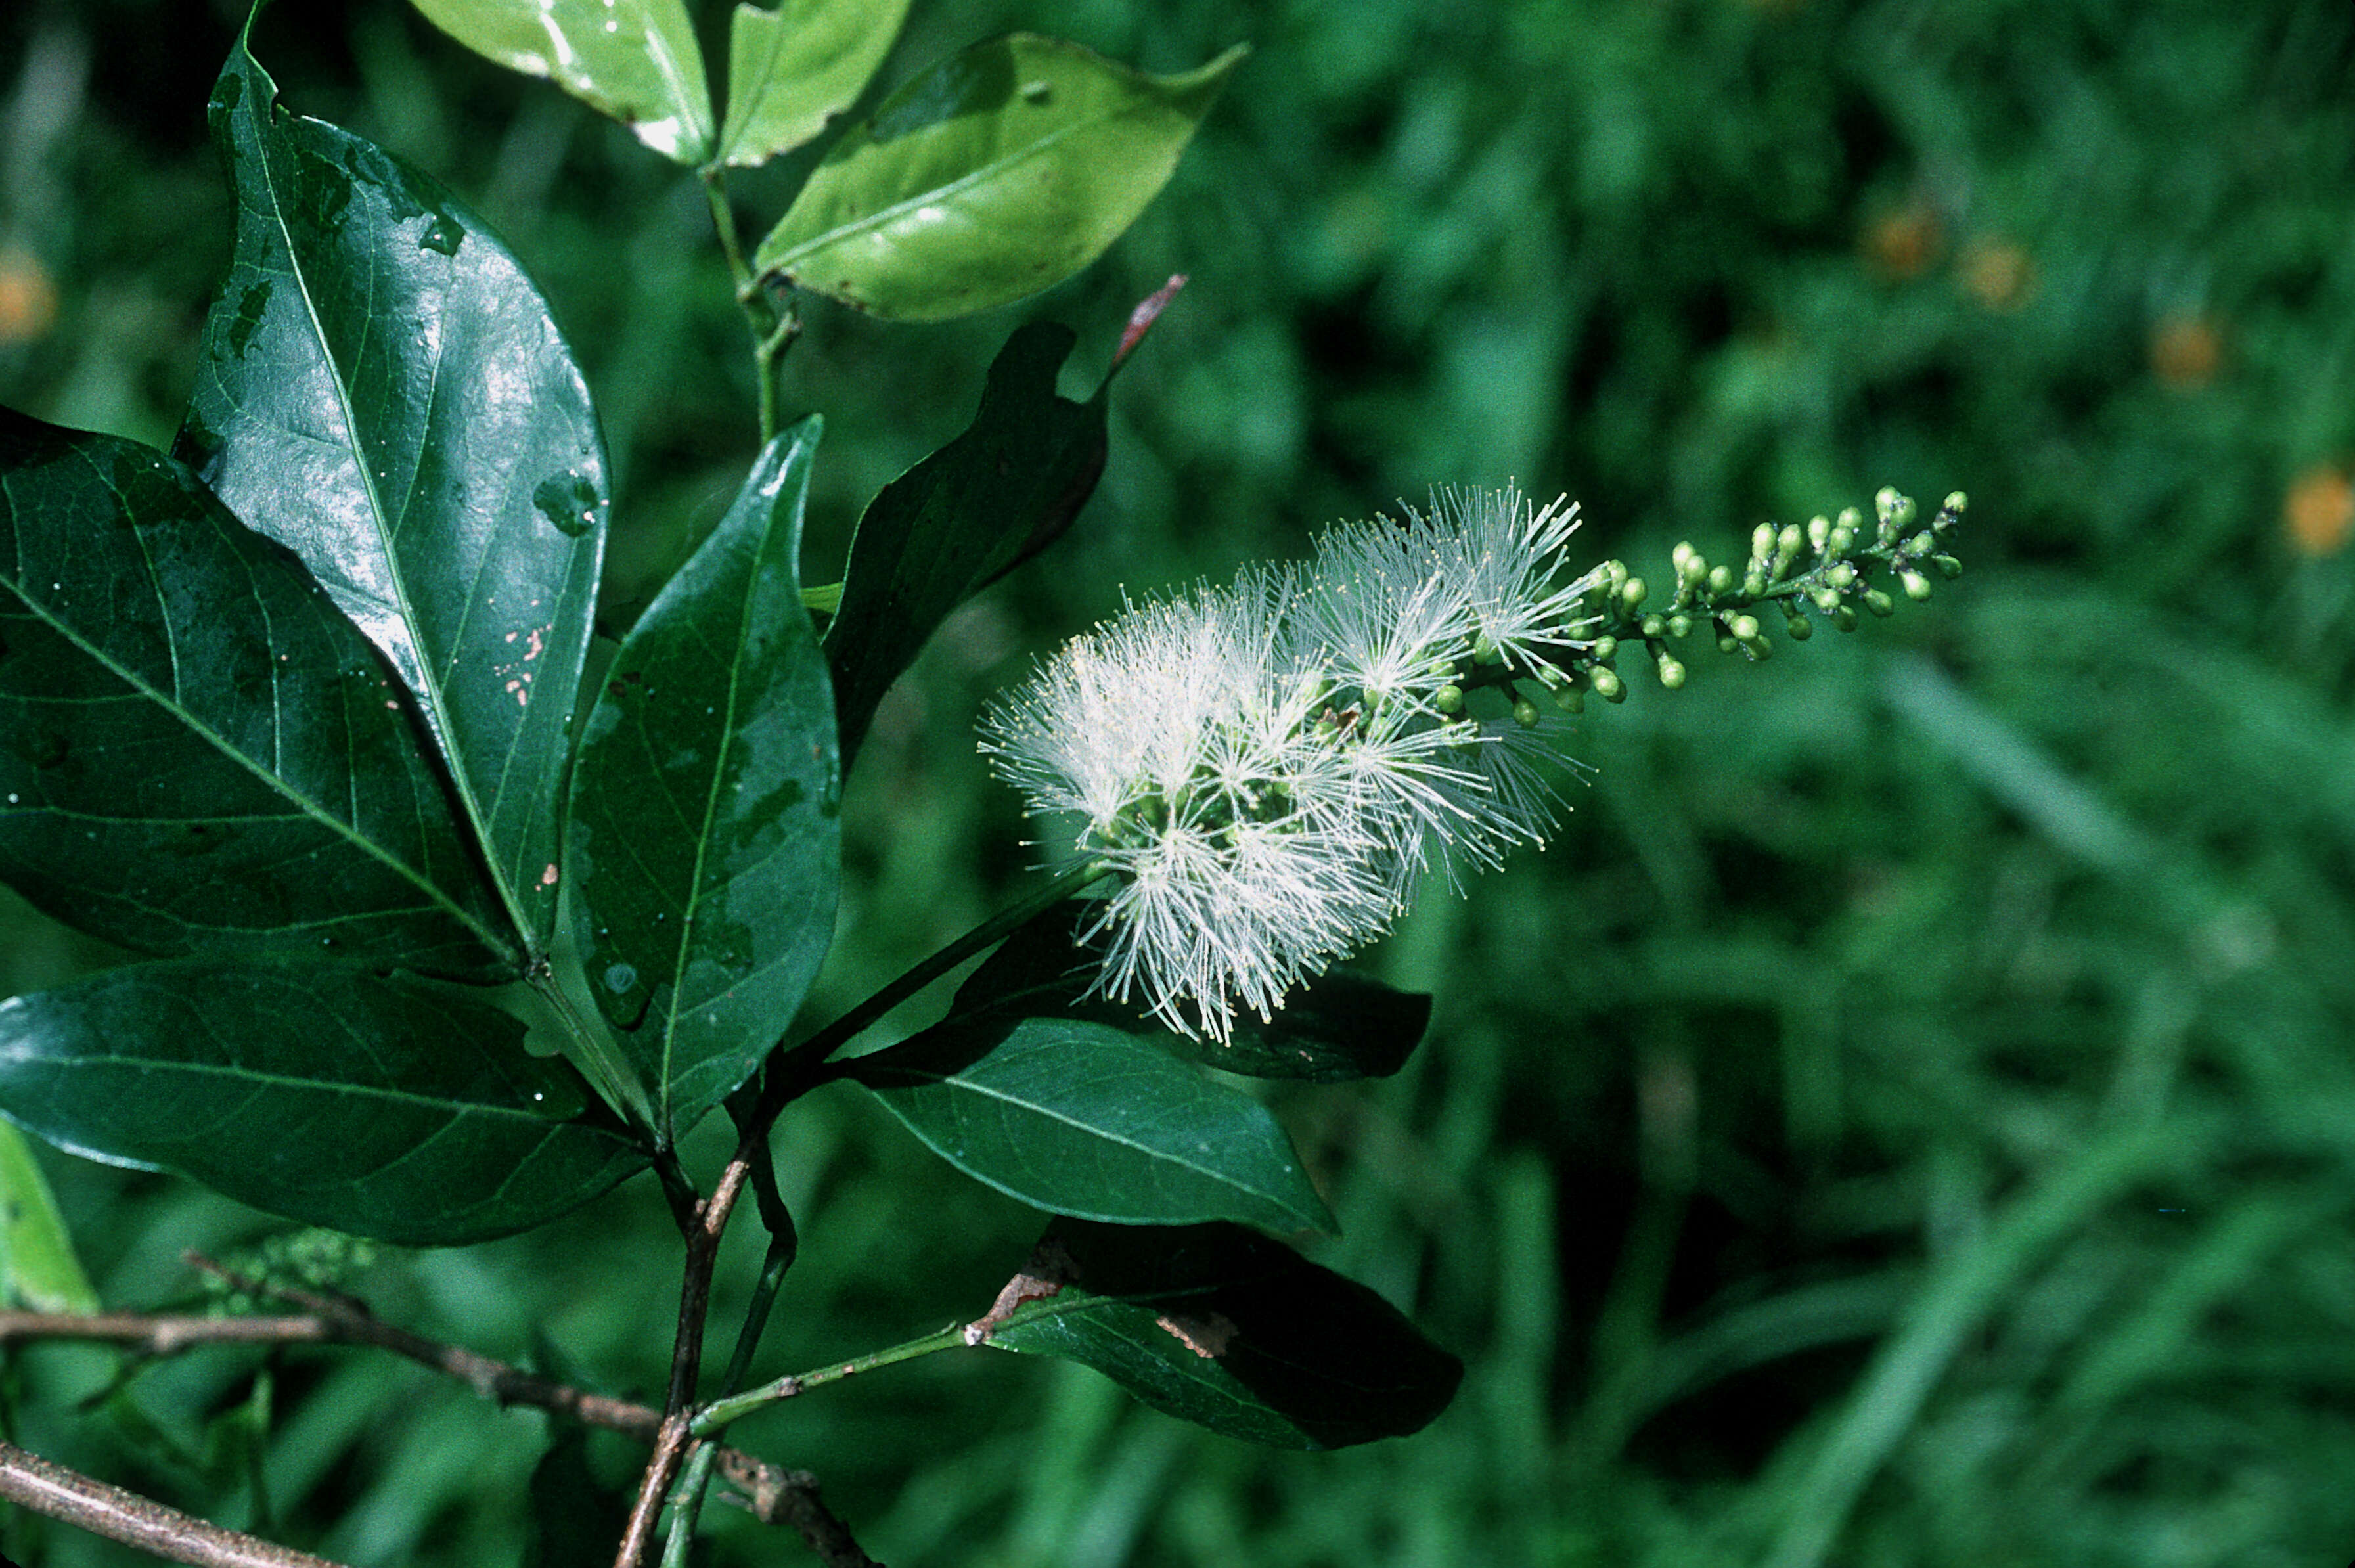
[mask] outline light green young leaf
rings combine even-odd
[[[756,253],[757,271],[889,319],[938,320],[991,308],[1055,284],[1092,261],[1135,219],[1167,180],[1193,131],[1245,52],[1240,46],[1193,71],[1162,78],[1134,71],[1070,43],[1025,34],[977,44],[899,89],[831,151]]]
[[[33,1311],[90,1313],[99,1311],[100,1301],[81,1265],[48,1185],[25,1137],[15,1126],[0,1122],[0,1264],[9,1297]]]
[[[627,126],[645,145],[679,164],[695,165],[710,156],[712,116],[703,59],[683,0],[412,0],[422,15],[465,46],[507,69],[546,79]]]
[[[728,104],[717,155],[728,165],[752,166],[808,142],[822,131],[829,118],[853,103],[888,52],[904,19],[908,0],[783,0],[775,9],[741,3],[733,14],[730,45]]]

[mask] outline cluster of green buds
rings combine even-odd
[[[1595,570],[1582,628],[1588,645],[1530,672],[1568,712],[1581,711],[1588,691],[1612,701],[1624,700],[1627,689],[1617,663],[1638,646],[1665,688],[1679,688],[1688,674],[1677,646],[1697,632],[1711,633],[1720,650],[1759,661],[1772,653],[1766,622],[1779,613],[1785,634],[1795,642],[1811,637],[1817,615],[1840,631],[1853,630],[1863,614],[1884,617],[1893,613],[1897,594],[1916,602],[1931,598],[1935,580],[1957,577],[1962,566],[1948,546],[1968,504],[1963,492],[1953,492],[1923,527],[1913,499],[1884,487],[1875,498],[1875,517],[1870,524],[1858,507],[1798,525],[1760,524],[1753,531],[1746,564],[1712,563],[1689,543],[1678,542],[1672,553],[1673,589],[1661,603],[1647,582],[1615,559]],[[1534,704],[1517,697],[1514,716],[1526,725],[1536,722]],[[1875,581],[1879,573],[1896,592]]]

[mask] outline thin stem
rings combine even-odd
[[[702,1501],[711,1477],[718,1451],[717,1444],[704,1443],[694,1451],[673,1497],[671,1522],[660,1568],[687,1568],[690,1548]]]
[[[781,311],[767,296],[747,260],[727,191],[725,167],[714,163],[698,170],[718,238],[734,283],[736,299],[748,325],[755,365],[761,440],[764,447],[774,438],[780,424],[776,373],[783,357],[801,330],[798,315],[790,303]]]
[[[964,1326],[958,1325],[854,1360],[782,1378],[734,1397],[716,1400],[697,1413],[688,1429],[696,1436],[720,1432],[730,1424],[764,1406],[850,1376],[948,1349],[966,1348]]]

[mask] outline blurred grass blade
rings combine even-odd
[[[1019,34],[975,45],[899,89],[830,152],[756,252],[756,271],[889,319],[940,320],[1006,304],[1059,283],[1093,260],[1134,220],[1167,180],[1189,138],[1245,51],[1239,46],[1194,71],[1161,78],[1135,72],[1068,42]]]
[[[644,144],[679,164],[697,165],[711,155],[712,115],[703,59],[683,0],[412,0],[420,13],[469,48],[508,69],[546,79],[628,127]]]
[[[1792,1488],[1782,1530],[1766,1562],[1767,1568],[1821,1568],[1860,1495],[1904,1435],[1969,1335],[2023,1275],[2059,1242],[2135,1184],[2193,1158],[2207,1139],[2208,1126],[2179,1118],[2115,1128],[2063,1163],[1996,1217],[1982,1237],[1936,1267],[1883,1345],[1806,1471]]]
[[[716,156],[730,165],[754,166],[816,137],[828,120],[856,101],[890,49],[905,16],[908,0],[784,0],[774,9],[749,3],[737,5],[731,21],[727,111]]]
[[[83,1269],[48,1185],[24,1136],[13,1125],[0,1122],[0,1270],[4,1270],[8,1298],[28,1309],[40,1312],[89,1314],[99,1310],[100,1301]]]
[[[538,292],[479,218],[439,186],[360,138],[279,107],[274,84],[240,41],[217,84],[209,121],[234,188],[238,213],[233,268],[206,324],[204,355],[177,452],[243,523],[291,548],[388,658],[416,697],[513,923],[534,955],[544,952],[558,904],[559,792],[604,540],[607,468],[584,381]]]

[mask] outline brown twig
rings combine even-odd
[[[665,1424],[663,1413],[645,1404],[589,1393],[467,1349],[437,1342],[378,1319],[361,1302],[252,1279],[193,1252],[186,1261],[248,1293],[305,1308],[305,1316],[290,1317],[177,1317],[112,1314],[87,1316],[0,1312],[0,1342],[34,1338],[106,1339],[164,1354],[201,1343],[347,1343],[386,1349],[457,1379],[500,1405],[527,1404],[653,1443]],[[734,1447],[720,1448],[717,1467],[742,1494],[742,1504],[764,1525],[786,1524],[796,1531],[828,1568],[875,1568],[819,1497],[815,1477],[807,1471],[789,1470]],[[237,1329],[231,1326],[259,1324],[276,1328],[275,1334]]]
[[[0,1441],[0,1498],[172,1562],[214,1568],[339,1568],[331,1561],[228,1530],[56,1464],[9,1444]]]
[[[756,1123],[744,1136],[710,1196],[699,1201],[688,1233],[670,1383],[655,1445],[615,1559],[615,1568],[640,1568],[666,1498],[691,1445],[689,1432],[709,1309],[711,1280],[720,1242],[735,1203],[743,1191],[761,1142],[765,1138],[765,1125]]]

